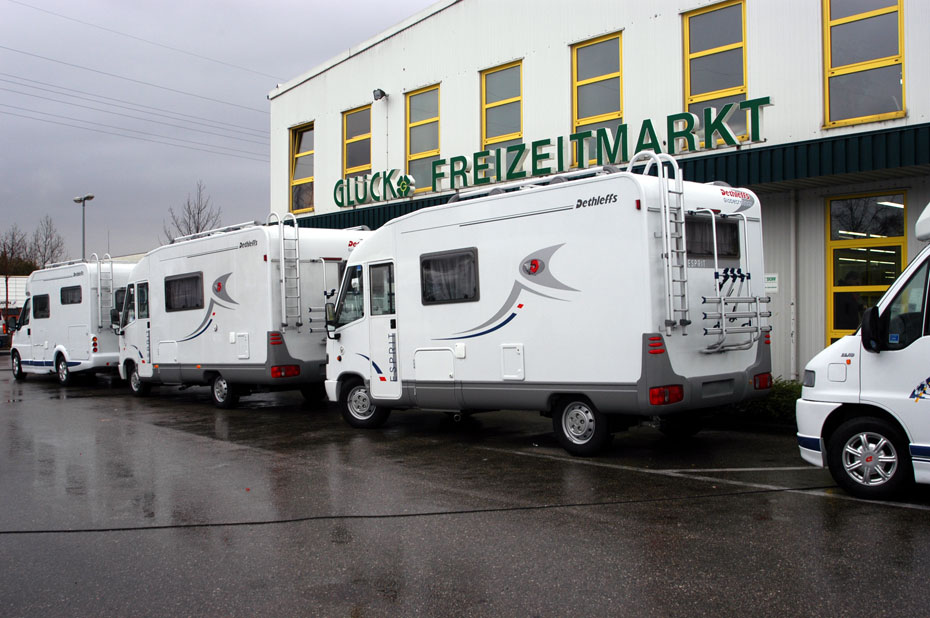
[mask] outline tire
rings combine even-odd
[[[339,407],[344,420],[353,427],[365,429],[380,427],[386,422],[392,411],[388,408],[378,407],[372,403],[367,388],[361,380],[353,379],[342,385],[339,396]]]
[[[14,350],[11,354],[11,368],[14,380],[19,381],[25,380],[26,376],[25,372],[23,371],[21,358],[18,352]]]
[[[570,454],[578,456],[593,456],[603,451],[612,439],[608,419],[593,406],[587,399],[580,397],[569,397],[561,400],[553,411],[552,420],[554,433],[560,445]]]
[[[138,366],[134,363],[130,363],[127,367],[128,381],[131,392],[135,396],[144,396],[148,394],[150,390],[150,384],[143,381],[138,371]]]
[[[897,427],[881,418],[859,417],[845,422],[831,435],[827,444],[827,459],[830,472],[837,484],[854,496],[866,499],[886,499],[901,493],[913,483],[914,475],[907,440]]]
[[[228,383],[226,379],[221,375],[217,374],[212,381],[211,386],[211,394],[214,404],[218,407],[224,409],[229,409],[233,408],[237,405],[239,398],[239,393],[235,385]]]
[[[67,362],[62,354],[56,356],[55,366],[57,379],[60,386],[69,386],[73,381]]]
[[[661,417],[657,417],[657,425],[658,429],[662,434],[671,439],[679,440],[691,438],[702,429],[700,418],[695,416],[694,413],[688,413]]]

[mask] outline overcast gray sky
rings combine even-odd
[[[87,255],[108,252],[118,255],[148,251],[158,245],[169,206],[178,210],[202,179],[225,224],[265,218],[269,210],[269,104],[265,95],[278,83],[287,81],[429,6],[434,0],[158,0],[0,0],[0,234],[15,224],[30,236],[43,215],[50,214],[64,237],[69,257],[81,257],[81,207],[71,199],[92,192],[96,199],[87,203]]]

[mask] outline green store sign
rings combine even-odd
[[[728,122],[738,111],[747,115],[747,134],[744,143],[762,142],[762,109],[773,104],[770,97],[761,97],[737,103],[726,103],[719,111],[712,107],[705,108],[701,117],[689,111],[670,115],[665,120],[667,150],[663,150],[652,120],[647,118],[640,126],[634,149],[629,149],[631,132],[628,125],[621,123],[614,129],[602,128],[574,133],[569,136],[534,141],[529,144],[517,144],[502,148],[475,152],[470,157],[458,156],[434,161],[432,165],[432,191],[457,189],[560,173],[568,171],[574,163],[583,168],[593,163],[597,166],[626,163],[632,153],[648,150],[673,155],[685,152],[697,152],[737,146],[741,141]],[[412,196],[416,189],[413,177],[394,170],[337,181],[332,195],[337,206],[348,207]],[[443,180],[448,181],[448,187],[439,186]]]

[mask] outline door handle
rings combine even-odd
[[[392,318],[390,321],[390,328],[392,329],[396,329],[396,318]]]

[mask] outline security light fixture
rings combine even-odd
[[[382,89],[378,88],[373,90],[373,97],[375,101],[379,100],[388,96]]]

